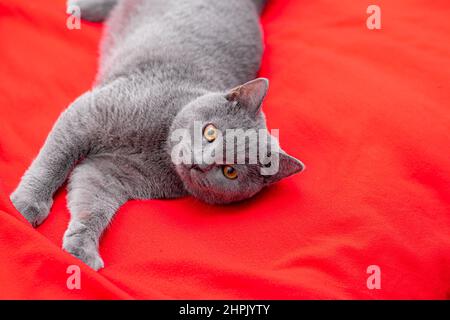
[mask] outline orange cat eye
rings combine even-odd
[[[222,170],[225,177],[232,180],[237,178],[238,175],[237,170],[233,167],[229,165],[225,165]]]
[[[216,127],[212,124],[210,124],[206,126],[203,131],[203,134],[205,138],[208,142],[212,142],[216,139],[218,135],[218,131]]]

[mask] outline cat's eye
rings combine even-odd
[[[210,124],[206,126],[203,131],[203,134],[205,138],[208,142],[212,142],[216,139],[218,135],[218,131],[216,127],[212,124]]]
[[[222,169],[225,177],[232,180],[237,178],[238,174],[236,169],[233,167],[229,165],[224,165]]]

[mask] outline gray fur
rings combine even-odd
[[[115,0],[71,0],[72,4],[80,5],[83,18],[99,21],[109,17],[101,48],[100,68],[95,86],[76,100],[58,119],[37,157],[23,176],[19,185],[11,196],[12,203],[34,227],[42,223],[49,213],[54,192],[68,179],[68,205],[72,218],[64,237],[63,248],[95,269],[103,268],[103,262],[98,253],[99,238],[120,206],[130,199],[176,198],[190,194],[210,203],[227,203],[251,197],[265,186],[303,169],[301,162],[281,152],[280,172],[274,177],[262,177],[256,165],[238,165],[239,177],[235,180],[228,180],[223,176],[219,165],[200,170],[182,165],[176,166],[171,162],[169,134],[177,128],[191,128],[193,121],[214,122],[218,128],[266,128],[264,116],[259,106],[251,108],[239,102],[239,95],[230,100],[231,89],[256,77],[262,54],[262,45],[258,13],[262,7],[262,0],[122,0],[112,9]],[[247,96],[247,101],[259,101]]]

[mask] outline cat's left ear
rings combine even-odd
[[[274,167],[270,168],[271,170],[266,172],[271,173],[271,174],[264,175],[265,182],[268,184],[272,184],[292,175],[300,172],[305,169],[305,165],[299,160],[289,155],[280,149],[276,156],[277,156],[275,160],[271,165],[274,165]]]
[[[252,114],[256,114],[260,111],[262,103],[267,93],[269,85],[268,79],[264,78],[258,78],[235,88],[225,95],[228,101],[236,101],[240,106],[248,109]]]

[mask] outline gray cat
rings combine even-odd
[[[63,240],[63,248],[96,270],[105,266],[98,252],[99,238],[120,206],[130,199],[178,198],[190,194],[208,203],[222,204],[248,199],[266,186],[303,169],[303,164],[280,149],[276,151],[279,161],[279,169],[274,175],[264,176],[259,170],[263,163],[251,164],[174,164],[170,155],[175,143],[168,137],[175,130],[181,128],[192,131],[194,121],[204,123],[203,145],[214,145],[217,131],[234,128],[267,130],[261,106],[269,84],[264,78],[251,81],[256,75],[260,64],[262,49],[259,15],[264,5],[264,0],[71,0],[68,4],[80,6],[82,18],[97,21],[108,20],[101,48],[100,67],[94,87],[74,101],[70,107],[61,114],[38,155],[22,178],[20,184],[11,196],[12,203],[35,228],[48,217],[54,192],[68,179],[68,203],[71,219]]]

